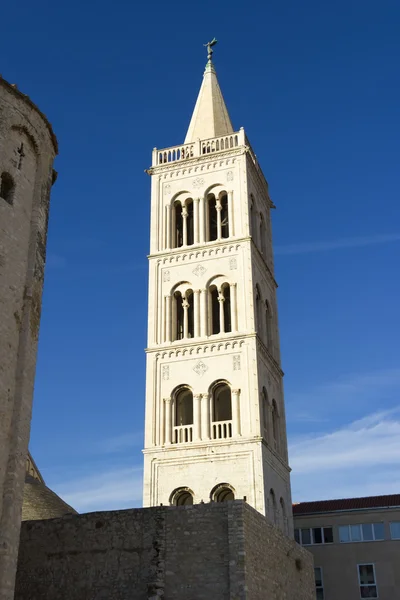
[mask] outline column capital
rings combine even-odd
[[[195,202],[200,202],[200,199],[202,198],[198,197],[194,197],[193,200]]]
[[[182,208],[182,216],[185,220],[187,218],[188,214],[187,208],[185,204]]]
[[[200,393],[196,393],[198,394],[194,394],[193,397],[195,399],[198,401],[201,400],[202,394]]]
[[[163,399],[166,404],[172,403],[171,402],[171,397],[166,397]]]
[[[240,393],[240,389],[231,389],[231,393],[235,395],[239,395]]]

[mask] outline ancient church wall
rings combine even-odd
[[[50,126],[44,117],[28,98],[0,77],[0,323],[0,568],[0,600],[12,600],[18,545],[26,461],[30,429],[31,413],[44,272],[49,202],[53,173],[52,164],[57,150],[55,138]]]
[[[162,507],[86,514],[45,521],[25,522],[22,527],[15,600],[94,600],[100,598],[111,598],[121,600],[209,600],[214,597],[220,600],[292,600],[314,600],[314,581],[311,555],[268,523],[266,519],[243,501],[206,504],[183,507]]]

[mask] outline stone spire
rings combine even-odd
[[[234,131],[232,125],[218,82],[214,66],[212,60],[212,46],[216,43],[215,39],[206,45],[208,49],[208,60],[203,77],[203,80],[185,139],[185,144],[192,142],[199,138],[203,140],[230,134]]]

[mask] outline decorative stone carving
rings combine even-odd
[[[198,276],[198,277],[203,275],[206,271],[206,270],[207,269],[200,264],[192,271],[194,275]]]
[[[228,181],[233,181],[234,177],[234,175],[233,171],[228,171],[226,175],[227,182]]]
[[[203,376],[208,369],[207,365],[202,361],[198,361],[193,369],[199,376]]]
[[[169,380],[170,376],[170,369],[169,365],[163,365],[162,368],[162,379],[165,380]]]
[[[234,355],[233,358],[233,369],[234,371],[239,370],[241,370],[241,359],[240,355]]]
[[[165,186],[164,184],[164,192],[166,195],[170,195],[171,193],[171,186],[170,184],[166,184]]]
[[[164,270],[163,273],[163,282],[167,282],[170,281],[170,271],[168,270]]]
[[[237,259],[234,257],[229,260],[229,266],[230,270],[234,270],[237,269]]]
[[[199,177],[195,179],[194,179],[192,183],[192,185],[194,188],[198,188],[204,185],[204,179]]]

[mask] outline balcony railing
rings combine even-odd
[[[216,440],[221,439],[226,439],[232,437],[232,420],[227,421],[220,421],[212,423],[212,438]]]
[[[193,425],[186,425],[184,426],[175,426],[173,429],[173,443],[177,444],[182,443],[193,442]]]
[[[191,143],[158,150],[159,149],[153,149],[153,166],[161,165],[181,161],[187,161],[188,159],[195,158],[212,153],[217,153],[240,146],[244,146],[248,144],[243,128],[238,131],[226,136],[204,140],[197,140]]]

